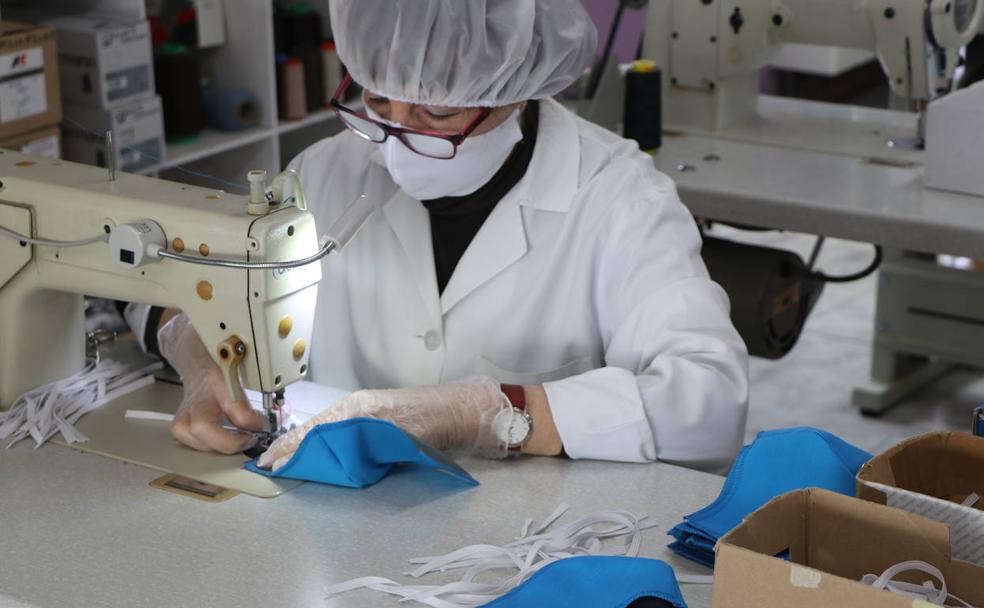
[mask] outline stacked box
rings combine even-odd
[[[64,102],[63,147],[68,160],[104,166],[108,163],[105,130],[113,130],[116,153],[116,168],[125,171],[141,171],[160,163],[164,154],[164,140],[161,104],[155,90],[150,28],[145,20],[131,20],[89,15],[57,15],[35,11],[19,11],[16,15],[40,22],[56,30],[61,89]]]
[[[61,140],[59,126],[55,124],[44,128],[0,140],[0,148],[14,150],[26,154],[33,155],[52,160],[61,159]]]
[[[52,28],[13,21],[3,20],[0,24],[0,140],[5,141],[30,132],[50,128],[61,120],[62,114],[55,33]]]
[[[143,172],[159,164],[164,154],[164,141],[162,115],[160,98],[156,95],[112,109],[95,108],[73,104],[65,106],[65,121],[63,125],[65,157],[70,160],[105,167],[108,163],[105,132],[111,130],[114,134],[117,170],[129,172]]]

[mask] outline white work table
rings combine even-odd
[[[208,503],[151,488],[148,484],[159,472],[52,444],[37,450],[24,443],[0,453],[0,605],[134,607],[149,606],[199,606],[241,608],[252,606],[397,606],[396,597],[362,591],[325,602],[324,585],[371,574],[401,580],[411,557],[440,554],[477,542],[502,544],[516,537],[525,518],[543,519],[563,500],[571,505],[562,522],[593,512],[618,509],[649,515],[660,527],[643,532],[642,555],[667,560],[680,573],[709,573],[705,569],[668,552],[666,532],[685,515],[709,503],[719,492],[724,478],[664,464],[637,465],[527,457],[511,463],[462,458],[461,462],[483,485],[467,489],[434,473],[397,472],[370,489],[356,490],[307,483],[273,500],[240,495],[221,503]],[[710,607],[710,585],[683,585],[683,592],[691,608]],[[448,581],[455,577],[425,577],[422,581]]]
[[[873,163],[863,158],[693,135],[665,136],[662,147],[654,156],[657,168],[675,180],[683,202],[696,216],[715,220],[822,235],[910,250],[984,258],[984,198],[923,188],[921,165],[900,167]],[[692,166],[694,170],[678,171],[680,164]],[[704,160],[710,156],[721,160]]]
[[[682,200],[697,217],[752,226],[782,229],[872,243],[898,249],[984,258],[984,198],[927,188],[922,185],[924,152],[888,147],[888,140],[915,131],[913,114],[809,102],[762,96],[759,104],[761,118],[714,135],[665,132],[662,146],[653,156],[657,168],[675,180]]]

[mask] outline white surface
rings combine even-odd
[[[442,554],[468,543],[487,542],[499,544],[512,540],[527,517],[542,519],[563,500],[572,506],[561,524],[592,512],[620,509],[650,516],[659,526],[644,533],[641,555],[667,560],[681,574],[707,574],[706,569],[668,553],[666,532],[685,515],[709,503],[720,490],[722,478],[661,464],[635,465],[525,457],[515,461],[459,460],[483,485],[467,490],[436,473],[397,471],[372,488],[355,490],[308,483],[269,501],[242,495],[214,505],[153,489],[147,485],[159,473],[57,446],[46,446],[36,451],[19,447],[4,453],[0,459],[0,487],[15,489],[0,493],[4,525],[0,540],[0,589],[14,600],[44,607],[67,606],[133,607],[208,606],[215,608],[261,606],[396,607],[397,603],[373,593],[359,592],[325,603],[323,589],[327,584],[372,574],[403,580],[411,557]],[[711,587],[687,585],[682,588],[691,608],[709,608]],[[422,580],[451,580],[455,575],[437,575]]]
[[[984,125],[984,80],[968,88],[957,91],[930,104],[927,114],[927,154],[925,180],[927,186],[984,197]]]
[[[864,50],[825,46],[790,43],[782,46],[770,62],[770,66],[778,69],[830,77],[836,76],[871,61],[875,57],[872,52]]]
[[[922,185],[922,165],[894,166],[855,157],[696,136],[664,136],[663,146],[654,156],[657,168],[674,178],[682,200],[695,215],[709,219],[818,234],[912,250],[984,258],[984,201],[979,197],[928,189]],[[682,163],[696,170],[681,172],[676,169]],[[711,155],[721,160],[704,160]]]
[[[917,115],[913,113],[764,95],[760,95],[757,102],[757,113],[754,117],[713,133],[690,129],[686,134],[711,136],[719,139],[857,157],[921,163],[924,157],[921,151],[888,145],[891,140],[910,138],[917,134]]]
[[[199,48],[205,48],[222,45],[225,41],[225,20],[223,0],[195,0],[195,7],[197,15],[198,42]]]
[[[200,133],[190,143],[167,144],[165,160],[163,168],[183,165],[257,142],[268,139],[271,134],[271,129],[263,127],[256,127],[247,130],[234,132],[227,132],[209,128]],[[245,175],[235,177],[245,185]]]

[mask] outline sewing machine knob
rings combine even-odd
[[[729,24],[732,28],[735,34],[738,35],[740,31],[744,24],[744,18],[739,7],[735,7],[734,10],[729,19]]]
[[[208,301],[212,299],[213,295],[213,288],[211,284],[207,281],[200,281],[196,286],[196,291],[199,296],[202,300]]]
[[[295,360],[300,360],[306,352],[306,343],[304,339],[300,337],[295,343],[292,350],[292,355]]]
[[[286,315],[282,317],[278,325],[278,332],[281,338],[286,338],[292,330],[293,323],[291,315]]]
[[[264,215],[269,211],[270,206],[265,196],[266,180],[267,174],[265,170],[254,170],[248,172],[247,178],[250,188],[250,193],[247,211],[249,215],[255,215],[259,216]]]

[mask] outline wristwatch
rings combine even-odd
[[[533,421],[526,409],[525,391],[523,387],[519,385],[502,384],[500,388],[511,404],[512,408],[498,415],[493,422],[493,429],[496,437],[505,444],[511,452],[520,452],[532,435],[533,429]]]

